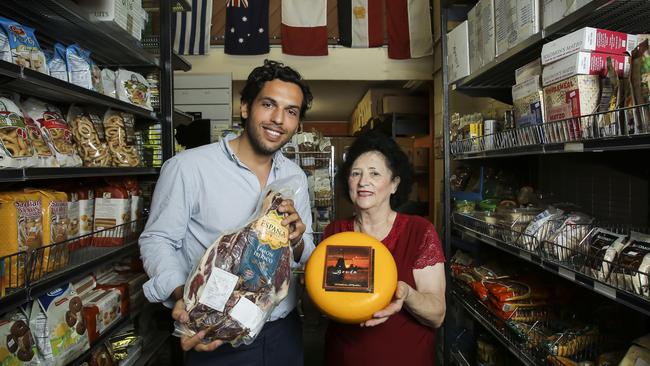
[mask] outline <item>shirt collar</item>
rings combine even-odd
[[[221,139],[221,146],[227,157],[232,161],[240,165],[243,165],[234,152],[228,142],[238,137],[236,134],[230,133]],[[275,169],[279,169],[285,162],[287,158],[282,154],[281,149],[275,153],[273,157],[272,168]]]

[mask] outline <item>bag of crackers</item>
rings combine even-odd
[[[111,167],[111,157],[105,137],[103,122],[96,112],[82,108],[78,106],[72,105],[69,109],[67,116],[67,120],[71,128],[73,137],[84,166],[91,167]]]
[[[136,146],[136,141],[134,128],[135,120],[133,114],[108,109],[104,115],[103,122],[107,144],[112,158],[112,165],[116,167],[136,167],[140,165],[141,158]]]
[[[11,100],[5,97],[0,97],[0,168],[19,168],[28,167],[36,165],[33,158],[34,152],[32,145],[30,141],[28,131],[23,114],[18,106]]]
[[[72,140],[72,132],[59,109],[53,105],[47,103],[32,97],[30,97],[23,103],[23,107],[26,113],[37,123],[55,155],[58,162],[61,167],[77,167],[82,165],[82,161],[77,152]]]

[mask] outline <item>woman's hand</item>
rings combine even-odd
[[[363,327],[372,327],[383,323],[388,320],[389,317],[398,312],[402,309],[404,302],[408,296],[410,291],[411,291],[411,287],[403,281],[399,281],[395,293],[394,298],[390,304],[385,308],[373,314],[373,319],[368,320],[360,325]]]
[[[203,339],[205,335],[205,331],[203,330],[191,337],[185,336],[181,336],[181,346],[184,351],[188,351],[192,349],[201,352],[207,352],[212,351],[222,345],[224,342],[219,339],[207,344],[203,343]],[[187,323],[189,320],[189,316],[185,309],[185,305],[183,299],[177,300],[172,311],[172,318],[181,323]]]

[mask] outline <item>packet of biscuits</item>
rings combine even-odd
[[[45,56],[40,47],[34,33],[34,29],[22,25],[12,20],[6,18],[0,17],[0,25],[6,33],[11,51],[12,59],[14,64],[44,73],[49,75],[49,72]]]
[[[19,309],[4,315],[0,320],[0,340],[5,341],[0,343],[0,365],[38,365],[42,364],[28,320],[24,313]]]
[[[103,122],[98,114],[75,105],[73,105],[68,109],[67,120],[71,128],[73,137],[84,166],[93,167],[107,167],[111,166],[111,158],[105,138]]]
[[[50,148],[54,152],[58,162],[61,167],[77,167],[82,165],[82,161],[77,152],[72,139],[72,132],[59,109],[53,105],[32,97],[30,97],[22,104],[25,111],[39,126],[46,139],[50,144]]]
[[[28,167],[36,165],[34,158],[34,150],[29,138],[28,129],[23,114],[18,106],[11,100],[5,97],[0,97],[0,168],[19,168]]]
[[[112,157],[112,165],[118,167],[136,167],[140,165],[141,160],[140,155],[135,145],[136,144],[134,127],[135,121],[133,114],[108,109],[104,115],[103,121],[106,138],[108,145],[109,151]]]

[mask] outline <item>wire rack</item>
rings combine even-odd
[[[602,112],[535,125],[499,132],[493,134],[457,140],[452,142],[450,146],[452,155],[457,156],[486,152],[519,149],[534,146],[542,147],[546,145],[578,142],[646,135],[650,134],[650,103],[637,106],[622,108],[612,111]]]

